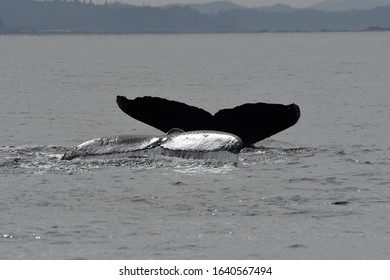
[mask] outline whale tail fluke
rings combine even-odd
[[[177,127],[185,131],[204,130],[214,130],[224,132],[231,133],[240,137],[245,145],[251,145],[286,129],[294,125],[300,119],[300,110],[297,104],[284,105],[280,104],[256,103],[248,103],[229,109],[223,109],[217,112],[214,116],[205,110],[179,102],[156,97],[138,97],[133,100],[128,99],[122,96],[117,96],[117,104],[123,112],[138,120],[154,127],[164,132],[168,132],[171,129]]]
[[[130,100],[122,96],[117,96],[116,102],[122,111],[135,119],[154,127],[166,133],[173,128],[179,128],[185,131],[202,130],[212,120],[213,116],[205,110],[179,102],[156,97],[140,97]]]
[[[294,125],[300,119],[300,108],[295,104],[288,105],[261,103],[248,103],[229,109],[223,109],[217,112],[214,116],[215,127],[220,131],[228,132],[239,136],[246,145],[251,145],[280,132]]]

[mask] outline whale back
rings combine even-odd
[[[185,132],[179,129],[175,129],[163,136],[134,136],[130,135],[112,136],[93,139],[85,142],[71,149],[63,155],[62,160],[71,160],[79,157],[83,158],[88,157],[104,156],[115,157],[140,157],[155,158],[161,156],[177,157],[187,159],[199,159],[223,161],[237,161],[239,152],[242,148],[242,141],[237,136],[225,133],[213,131],[199,131]]]
[[[135,135],[119,135],[117,136],[110,136],[98,138],[93,139],[85,142],[71,149],[64,154],[61,159],[66,160],[70,160],[79,157],[97,156],[114,155],[132,154],[136,155],[136,153],[140,151],[149,150],[159,145],[160,141],[160,137],[153,136]]]

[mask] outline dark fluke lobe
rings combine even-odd
[[[184,131],[203,130],[212,130],[231,133],[240,137],[245,145],[251,145],[286,129],[294,125],[300,119],[300,108],[295,104],[285,105],[279,104],[257,103],[248,103],[229,109],[223,109],[217,112],[214,116],[205,110],[179,102],[156,97],[144,96],[146,97],[138,97],[132,100],[122,96],[117,96],[117,103],[123,112],[136,119],[160,130],[166,132],[175,127],[183,129]]]
[[[166,133],[173,128],[179,128],[185,131],[202,130],[209,123],[213,121],[213,116],[208,112],[202,109],[179,102],[156,97],[139,97],[132,100],[122,96],[117,96],[117,103],[121,110],[130,116],[142,122],[152,126]]]

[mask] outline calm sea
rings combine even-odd
[[[390,259],[390,33],[357,33],[314,33],[92,36],[0,36],[0,259]],[[293,127],[257,144],[260,148],[241,152],[238,165],[174,159],[99,159],[59,161],[61,154],[71,147],[95,137],[119,134],[161,134],[157,130],[128,117],[117,108],[115,98],[118,94],[132,98],[149,95],[173,99],[206,109],[212,113],[248,102],[295,103],[301,107],[301,120]]]

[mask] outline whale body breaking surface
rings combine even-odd
[[[189,159],[216,159],[226,161],[234,161],[238,159],[238,154],[243,146],[242,140],[238,137],[231,134],[214,131],[196,131],[186,132],[175,129],[174,131],[162,136],[125,135],[111,136],[93,139],[79,145],[65,153],[62,158],[64,160],[71,160],[78,157],[103,156],[112,156],[143,157],[154,158],[160,156],[165,156]]]

